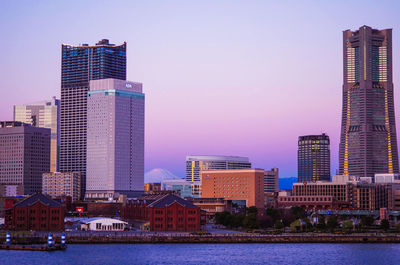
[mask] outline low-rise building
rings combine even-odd
[[[154,193],[152,192],[157,192],[161,191],[161,183],[147,183],[145,184],[144,185],[144,192],[147,194]]]
[[[278,199],[278,203],[279,207],[284,207],[299,206],[308,209],[330,209],[369,210],[378,210],[381,208],[387,208],[391,211],[400,209],[400,183],[394,182],[390,182],[372,183],[372,178],[358,178],[350,176],[341,175],[337,175],[332,177],[332,182],[324,181],[298,183],[294,183],[292,193],[288,195],[279,194]]]
[[[81,181],[80,172],[50,172],[48,173],[42,173],[42,193],[50,196],[54,198],[62,196],[70,196],[72,199],[72,201],[76,201],[80,199],[81,191],[80,185]]]
[[[14,205],[12,208],[5,211],[5,228],[11,230],[27,231],[31,230],[36,231],[59,231],[64,230],[64,209],[62,205],[49,197],[39,193],[37,193]]]
[[[183,198],[189,198],[187,197],[195,198],[199,198],[200,196],[200,190],[201,182],[199,181],[188,181],[184,179],[175,179],[171,180],[163,180],[161,183],[161,190],[166,191],[171,191],[176,194]]]
[[[247,208],[248,207],[254,206],[260,209],[260,213],[264,212],[264,179],[265,171],[262,169],[235,169],[231,170],[213,170],[201,171],[201,193],[203,198],[223,198],[227,200],[245,200]]]
[[[220,213],[226,211],[231,213],[232,211],[232,201],[230,200],[226,200],[222,198],[193,198],[191,199],[190,199],[193,204],[199,207],[203,211],[204,211],[207,217],[207,219],[213,218],[214,217],[216,213]]]
[[[163,195],[156,195],[144,196],[136,200],[129,200],[124,207],[122,214],[123,218],[127,220],[144,221],[150,221],[150,230],[155,231],[197,231],[201,229],[201,211],[199,207],[194,205],[190,202],[174,194],[165,194]]]
[[[101,217],[97,217],[95,218],[91,218],[83,222],[82,221],[81,229],[87,231],[123,231],[128,227],[128,223],[117,219]]]

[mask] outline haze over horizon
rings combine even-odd
[[[165,168],[181,178],[185,176],[185,155],[229,155],[249,157],[254,167],[267,169],[278,166],[281,178],[297,176],[297,138],[301,135],[327,133],[331,140],[331,173],[335,174],[338,164],[338,153],[342,97],[342,31],[348,29],[355,30],[364,24],[378,29],[393,28],[394,83],[396,113],[400,113],[400,74],[400,18],[398,14],[400,3],[393,1],[345,1],[325,2],[313,1],[293,2],[287,1],[273,2],[205,1],[197,2],[175,1],[106,1],[36,1],[1,1],[0,6],[1,61],[0,68],[0,85],[2,92],[0,99],[0,120],[12,120],[13,105],[49,99],[53,96],[60,98],[61,43],[78,44],[94,44],[105,37],[115,44],[127,42],[128,80],[142,82],[146,99],[146,172],[156,168]]]

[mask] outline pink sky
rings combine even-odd
[[[398,86],[400,82],[399,71],[400,30],[399,3],[386,1],[355,1],[348,5],[345,1],[326,2],[318,1],[217,1],[200,1],[196,3],[185,1],[109,1],[102,3],[98,1],[41,1],[34,4],[30,1],[1,1],[0,6],[0,63],[0,120],[12,120],[12,105],[46,99],[60,95],[60,63],[61,43],[79,44],[86,43],[93,44],[104,37],[115,43],[128,42],[128,80],[143,82],[146,95],[146,171],[155,168],[164,168],[184,177],[185,155],[214,154],[248,156],[255,167],[267,168],[280,167],[281,177],[297,176],[297,139],[299,135],[327,133],[331,139],[332,174],[339,167],[337,158],[340,129],[342,73],[342,31],[346,29],[354,30],[365,24],[377,28],[393,28],[394,80],[396,113],[400,113]]]

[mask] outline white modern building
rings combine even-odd
[[[90,231],[124,231],[125,228],[128,227],[128,223],[117,219],[101,217],[94,217],[96,218],[91,218],[82,222],[81,226],[81,230]]]
[[[375,183],[393,183],[398,182],[399,184],[400,180],[399,177],[400,175],[395,173],[388,173],[384,174],[375,174],[374,179],[375,177]]]
[[[125,194],[129,196],[135,196],[137,192],[143,192],[144,186],[144,119],[145,97],[142,91],[142,84],[116,79],[101,79],[90,81],[90,91],[88,92],[87,113],[87,137],[86,198],[116,198],[121,194]]]
[[[194,156],[186,156],[186,181],[200,181],[200,171],[205,170],[217,170],[236,169],[251,168],[251,164],[247,157],[229,156],[211,156],[198,155]]]

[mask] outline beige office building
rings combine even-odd
[[[255,206],[259,209],[264,209],[264,179],[265,171],[262,169],[234,169],[230,170],[213,170],[201,171],[201,198],[223,198],[226,200],[245,200],[247,207]]]
[[[53,99],[45,101],[21,105],[14,105],[14,121],[22,122],[30,124],[35,127],[47,128],[51,129],[51,142],[50,165],[50,171],[54,172],[58,171],[58,147],[59,147],[60,117],[59,113],[60,109],[60,101],[53,96]]]
[[[76,201],[80,199],[80,193],[81,191],[80,186],[81,178],[79,172],[67,172],[63,173],[59,172],[51,172],[47,173],[43,173],[42,191],[43,194],[46,194],[54,198],[62,196],[70,196],[72,199],[72,201]]]

